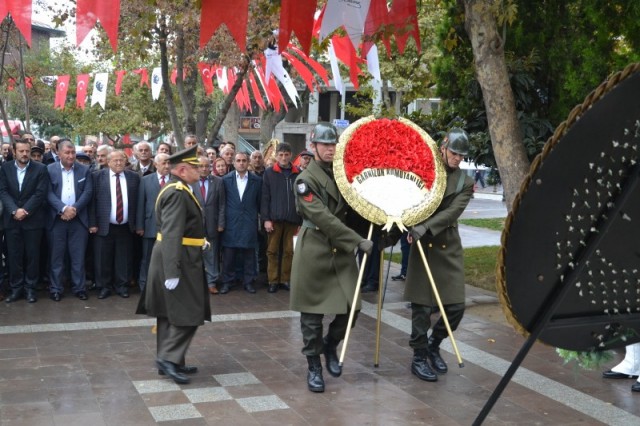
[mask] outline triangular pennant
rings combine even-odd
[[[319,75],[327,86],[329,85],[329,78],[327,70],[318,62],[308,56],[303,52],[290,44],[288,48],[301,57],[303,61],[310,65],[313,70]]]
[[[359,88],[358,75],[362,73],[358,64],[365,62],[360,58],[358,57],[355,49],[348,38],[340,36],[334,35],[331,39],[334,51],[337,58],[346,65],[350,73],[350,79],[356,90]]]
[[[416,0],[394,0],[394,1],[389,12],[389,23],[395,25],[395,37],[398,50],[402,55],[406,46],[406,41],[410,35],[414,38],[418,52],[421,52],[419,29],[417,18]]]
[[[266,106],[261,92],[254,78],[252,73],[250,71],[249,76],[249,80],[252,91],[257,104],[262,110],[266,110]]]
[[[310,49],[314,17],[315,9],[316,11],[317,0],[282,0],[281,5],[278,45],[281,51],[286,47],[290,39],[292,32],[295,32],[297,38],[304,51],[308,53]]]
[[[205,46],[221,24],[225,24],[241,51],[246,50],[246,40],[249,0],[236,0],[232,6],[227,2],[216,0],[202,0],[201,9],[200,32],[200,48]]]
[[[2,22],[7,15],[10,14],[16,26],[25,39],[28,45],[31,47],[31,36],[32,14],[32,0],[0,0],[0,22]]]
[[[77,28],[76,33],[77,45],[80,45],[99,19],[101,24],[107,35],[110,41],[113,51],[117,51],[118,26],[120,14],[120,0],[77,0],[76,23]]]
[[[389,17],[389,13],[386,0],[371,0],[369,11],[365,22],[364,31],[364,39],[362,45],[361,53],[362,57],[366,57],[371,47],[375,44],[372,38],[376,32],[386,25],[388,24]]]
[[[341,93],[341,96],[345,94],[345,90],[342,79],[340,74],[339,67],[337,59],[332,40],[330,40],[328,46],[328,52],[330,63],[331,68],[333,76],[333,80],[335,89]]]

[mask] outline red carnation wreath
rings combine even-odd
[[[357,120],[341,135],[334,160],[334,171],[339,189],[349,204],[362,216],[374,223],[385,225],[386,230],[395,223],[402,229],[420,222],[429,217],[441,202],[446,182],[446,174],[435,143],[429,135],[411,121],[404,119],[376,119],[372,116]]]

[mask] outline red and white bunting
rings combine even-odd
[[[216,0],[202,0],[200,27],[200,47],[204,47],[222,23],[225,24],[241,51],[246,50],[246,40],[249,0],[236,0],[233,5],[227,2]]]
[[[303,49],[307,54],[310,50],[314,15],[316,8],[317,0],[282,0],[281,4],[280,27],[279,25],[278,44],[279,48],[282,52],[289,42],[292,33],[294,32]]]
[[[93,91],[91,99],[91,107],[97,103],[104,109],[106,108],[106,97],[108,85],[108,81],[109,73],[97,73],[94,78]]]

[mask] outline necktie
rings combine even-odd
[[[164,187],[165,183],[165,176],[161,176],[160,185],[161,188]]]
[[[122,193],[119,176],[121,174],[117,173],[116,176],[116,222],[120,224],[124,221],[123,209],[123,202]]]
[[[203,201],[204,200],[206,200],[206,196],[205,179],[207,178],[201,178],[201,183],[200,188]]]

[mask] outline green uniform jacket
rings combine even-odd
[[[164,188],[159,195],[156,205],[156,218],[158,231],[161,235],[161,241],[156,241],[152,252],[147,283],[139,303],[137,313],[151,316],[168,318],[169,323],[176,326],[198,326],[211,319],[209,298],[202,257],[201,246],[183,245],[183,238],[204,239],[205,235],[201,208],[186,184],[178,180]],[[179,285],[174,290],[167,290],[164,284],[166,279],[179,278]]]
[[[425,235],[420,239],[434,280],[443,304],[451,304],[464,303],[465,299],[464,267],[463,262],[463,249],[460,238],[457,221],[467,206],[473,194],[473,179],[461,170],[447,171],[447,182],[444,197],[439,207],[424,223],[428,229]],[[411,245],[404,296],[409,302],[430,306],[436,306],[437,302],[432,292],[430,283],[418,249],[415,243]],[[464,180],[460,188],[461,175]]]
[[[297,240],[292,263],[290,305],[291,310],[308,313],[327,314],[347,314],[353,301],[358,272],[354,250],[363,238],[354,231],[345,225],[348,207],[335,182],[321,167],[316,161],[312,161],[307,168],[296,178],[294,188],[298,210],[304,221]],[[310,191],[307,195],[300,194],[299,189],[304,182]],[[359,299],[355,309],[360,309]]]

